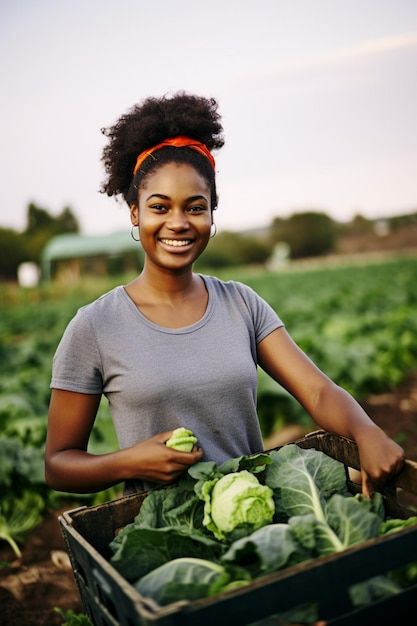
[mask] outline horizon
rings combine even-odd
[[[156,9],[141,0],[100,1],[62,0],[58,5],[44,0],[30,0],[23,9],[11,0],[4,0],[0,7],[0,45],[3,79],[0,162],[4,180],[0,193],[0,224],[21,231],[25,224],[27,206],[31,201],[56,216],[67,205],[74,211],[85,234],[97,234],[130,228],[128,207],[97,192],[104,175],[99,157],[105,142],[99,128],[110,125],[134,103],[149,95],[171,94],[181,89],[218,99],[227,144],[215,154],[220,205],[215,215],[219,230],[243,230],[268,227],[273,218],[311,210],[324,212],[337,221],[348,222],[358,213],[371,220],[412,213],[417,207],[417,131],[415,121],[417,102],[417,3],[407,0],[393,4],[385,0],[353,0],[348,5],[322,0],[313,6],[306,0],[291,4],[266,0],[258,12],[249,1],[212,2],[210,13],[203,18],[190,0],[175,0]]]

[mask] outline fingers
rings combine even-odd
[[[167,448],[167,455],[162,462],[160,462],[154,474],[160,482],[167,483],[173,482],[183,474],[188,468],[190,466],[201,459],[203,455],[203,451],[200,449],[194,452],[180,452]]]
[[[167,483],[177,479],[182,474],[192,465],[201,460],[203,456],[203,452],[201,448],[196,448],[190,452],[179,451],[168,447],[165,444],[171,435],[173,431],[166,431],[157,434],[146,440],[140,441],[130,448],[124,450],[125,462],[126,479],[134,478],[162,483]]]
[[[193,464],[201,459],[203,455],[203,449],[194,447],[191,452],[185,452],[179,451],[174,448],[167,448],[170,454],[170,457],[173,461],[186,466]],[[152,439],[157,442],[165,445],[166,441],[172,436],[173,430],[169,431],[166,431],[153,436]]]
[[[173,433],[173,430],[169,430],[169,431],[162,432],[157,434],[152,437],[152,439],[161,443],[166,443]]]
[[[395,465],[394,474],[396,474],[400,472],[403,469],[405,460],[405,455],[404,450],[403,452],[399,459]]]
[[[200,447],[196,449],[189,452],[183,452],[172,449],[172,460],[183,465],[191,465],[202,459],[203,451]]]
[[[404,455],[399,455],[389,463],[383,464],[376,468],[372,467],[369,470],[369,466],[365,473],[367,477],[368,483],[372,483],[375,487],[382,487],[388,480],[393,478],[398,472],[400,472],[404,464]]]
[[[362,492],[366,495],[371,495],[375,489],[381,487],[391,478],[402,469],[404,461],[404,450],[395,442],[391,439],[382,431],[379,428],[372,439],[366,438],[361,440],[358,444],[361,468],[362,470]]]
[[[374,493],[374,489],[372,484],[366,472],[362,470],[362,494],[365,496],[370,498],[373,494]]]
[[[397,444],[396,442],[392,442],[395,447],[391,459],[391,465],[389,473],[391,476],[399,472],[402,468],[404,464],[405,458],[405,453],[402,447]]]
[[[157,474],[163,482],[172,482],[178,478],[192,465],[202,459],[203,455],[203,449],[195,447],[191,452],[178,451],[174,448],[167,447],[165,444],[172,434],[173,431],[165,431],[156,435],[152,438],[158,448],[157,453],[159,457]]]

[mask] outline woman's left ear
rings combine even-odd
[[[139,211],[138,207],[134,204],[130,205],[130,216],[131,222],[133,226],[138,226],[139,216]]]

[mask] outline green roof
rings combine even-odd
[[[103,255],[108,256],[119,254],[126,252],[137,252],[138,256],[142,251],[139,244],[133,240],[128,230],[104,235],[85,235],[72,233],[59,235],[52,238],[47,244],[43,250],[42,255],[42,266],[45,277],[50,277],[50,269],[52,261],[77,258],[91,256],[99,256]]]

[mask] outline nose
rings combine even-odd
[[[179,232],[185,230],[189,228],[189,223],[188,214],[179,208],[178,210],[174,210],[170,213],[167,225],[169,229],[175,232]]]

